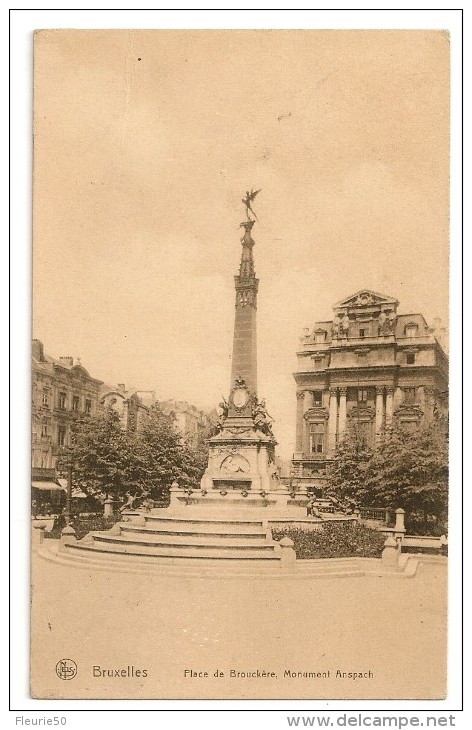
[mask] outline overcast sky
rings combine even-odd
[[[295,354],[302,329],[332,316],[332,304],[364,287],[400,299],[400,313],[422,312],[431,325],[433,317],[448,318],[448,36],[443,32],[369,31],[189,31],[43,31],[35,37],[35,174],[33,336],[42,339],[48,354],[79,356],[91,375],[110,383],[122,382],[140,389],[155,389],[158,399],[178,398],[208,409],[228,395],[234,311],[234,277],[239,266],[243,192],[252,187],[262,189],[255,206],[259,221],[254,228],[256,273],[260,279],[258,303],[259,396],[267,399],[282,457],[292,456],[295,426]]]

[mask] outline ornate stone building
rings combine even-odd
[[[69,356],[56,359],[45,354],[43,343],[38,340],[33,340],[32,349],[32,457],[33,479],[48,475],[53,477],[56,463],[62,447],[69,444],[71,423],[82,414],[95,414],[99,404],[99,391],[102,381],[92,378],[84,367]]]
[[[335,304],[333,320],[316,322],[312,331],[306,331],[297,354],[298,369],[294,376],[297,385],[296,448],[293,460],[292,482],[294,486],[322,489],[325,484],[326,471],[337,444],[353,423],[370,445],[378,442],[383,430],[397,420],[405,429],[413,429],[423,422],[431,419],[436,409],[447,410],[448,359],[441,343],[444,331],[430,328],[421,314],[398,314],[398,300],[367,290],[363,290]]]

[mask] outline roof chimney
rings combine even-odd
[[[42,342],[38,339],[33,339],[32,344],[32,357],[38,361],[43,362],[45,361],[44,352],[44,347]]]

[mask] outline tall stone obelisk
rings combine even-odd
[[[240,225],[246,230],[241,240],[242,250],[239,273],[235,278],[236,299],[235,304],[235,319],[230,390],[238,378],[243,378],[249,390],[253,395],[257,395],[257,323],[256,319],[257,307],[257,296],[259,280],[255,276],[253,256],[252,250],[255,244],[251,234],[254,221],[248,220]]]
[[[254,240],[251,234],[256,220],[251,205],[258,191],[251,191],[242,202],[246,205],[246,219],[241,225],[244,231],[239,272],[235,277],[235,318],[230,393],[228,400],[220,404],[221,411],[216,434],[210,439],[208,467],[201,481],[201,494],[207,504],[225,502],[227,506],[238,505],[267,506],[279,500],[281,489],[276,477],[275,454],[276,441],[271,428],[271,420],[265,408],[265,402],[257,399],[257,298],[259,281],[255,275],[253,255]]]

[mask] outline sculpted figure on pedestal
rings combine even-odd
[[[254,404],[252,410],[252,414],[255,430],[259,430],[266,435],[272,435],[271,426],[272,419],[267,412],[264,398],[259,402],[256,396],[254,396]]]

